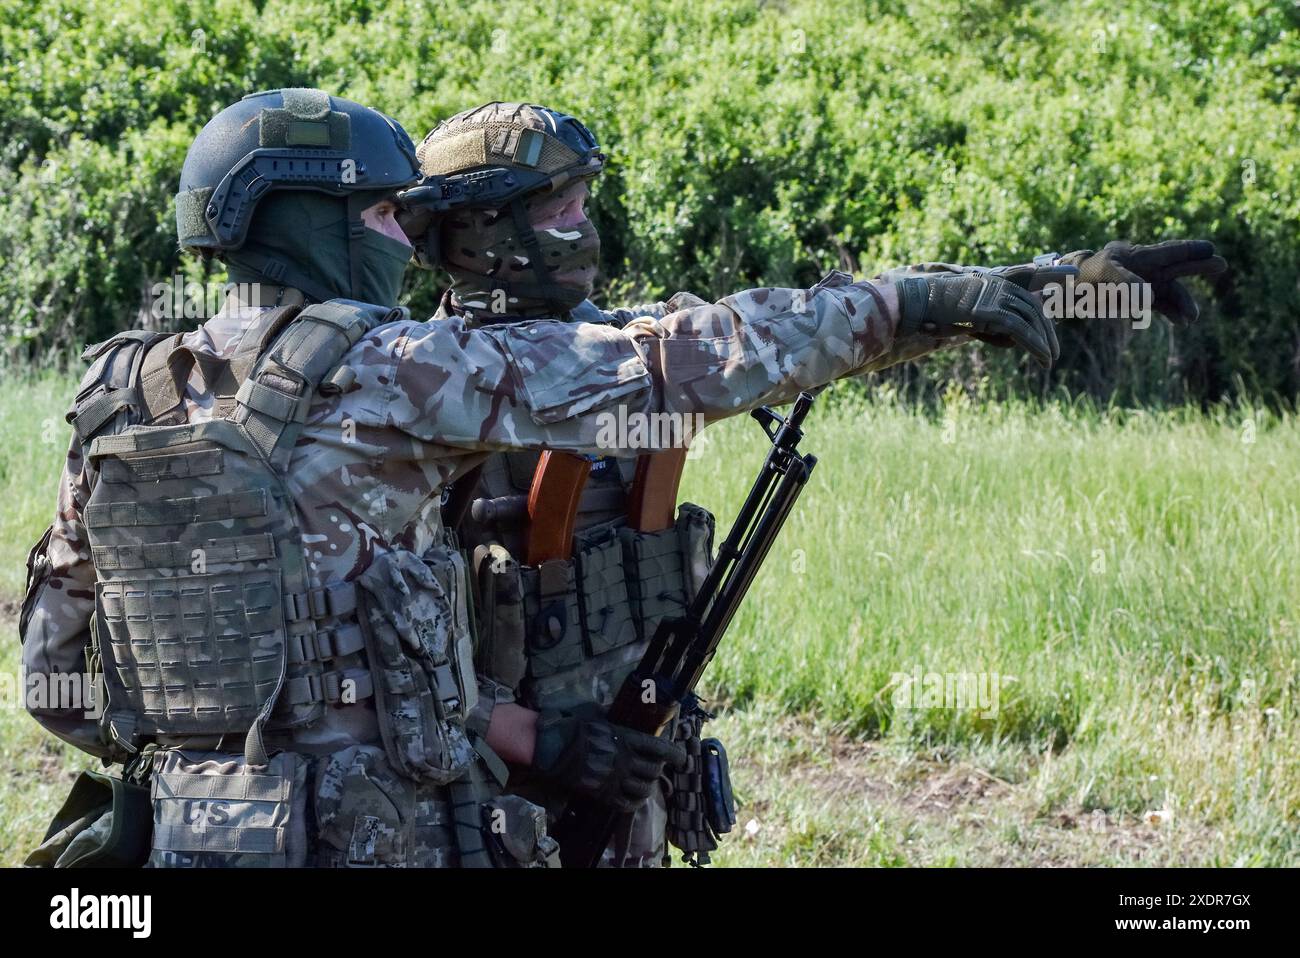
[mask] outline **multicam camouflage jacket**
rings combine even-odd
[[[382,555],[400,547],[421,555],[439,541],[439,491],[495,451],[552,448],[593,455],[633,455],[643,449],[608,448],[601,414],[701,414],[708,422],[744,412],[759,404],[789,402],[798,392],[928,352],[945,341],[925,335],[896,339],[897,304],[891,287],[834,273],[810,289],[759,288],[661,316],[641,316],[622,326],[545,321],[471,329],[461,318],[421,322],[402,319],[370,331],[344,359],[357,376],[344,392],[316,397],[287,469],[289,489],[303,517],[302,538],[321,586],[356,580]],[[96,477],[74,442],[60,482],[57,511],[27,605],[23,664],[30,677],[82,672],[96,580],[83,515]],[[295,745],[321,752],[376,739],[372,705],[359,701],[354,707],[330,709],[320,721],[295,731]],[[183,339],[194,351],[227,356],[255,316],[231,307]],[[93,754],[107,752],[94,719],[56,705],[31,709],[46,728]],[[196,421],[210,414],[209,396],[192,381],[186,395],[187,412]]]

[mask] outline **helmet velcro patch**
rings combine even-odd
[[[331,103],[329,95],[322,90],[311,88],[286,88],[281,90],[283,108],[298,118],[312,120],[323,120],[330,112]]]
[[[287,109],[265,109],[260,112],[259,125],[259,144],[262,148],[304,146],[346,151],[351,146],[351,127],[350,118],[347,114],[331,110],[322,117],[306,119]]]
[[[487,164],[486,130],[478,128],[435,139],[433,133],[422,142],[417,152],[422,172],[428,175],[447,175]]]
[[[184,191],[175,196],[177,229],[180,244],[183,248],[196,241],[208,242],[214,239],[205,216],[205,210],[214,192],[213,188],[202,188]]]

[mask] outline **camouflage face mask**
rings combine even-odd
[[[509,208],[497,210],[467,210],[449,215],[443,223],[441,239],[444,266],[453,277],[453,292],[458,304],[471,310],[499,315],[524,317],[569,312],[591,295],[599,257],[600,241],[596,227],[587,218],[572,226],[529,228],[549,280],[543,285],[532,262],[533,253],[521,237],[514,214]],[[524,212],[536,220],[544,218],[547,206],[564,204],[568,198],[559,193],[553,197],[527,198],[523,204]]]

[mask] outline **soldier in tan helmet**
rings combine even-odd
[[[443,515],[471,562],[478,624],[478,669],[496,689],[484,702],[507,703],[517,735],[536,738],[529,761],[512,765],[511,790],[545,806],[554,824],[572,796],[597,797],[625,813],[602,862],[623,868],[666,864],[670,842],[692,860],[707,861],[727,818],[724,795],[710,794],[702,762],[701,726],[706,715],[696,702],[683,711],[671,738],[687,757],[661,756],[641,734],[604,723],[600,716],[639,659],[661,618],[681,614],[710,562],[714,518],[699,506],[683,502],[674,520],[646,525],[637,471],[647,456],[596,444],[600,413],[622,406],[637,412],[702,413],[709,421],[785,400],[835,379],[874,370],[971,338],[1024,350],[1045,366],[1057,356],[1057,336],[1035,293],[1081,268],[1091,282],[1150,282],[1160,310],[1183,322],[1195,317],[1195,304],[1174,277],[1222,269],[1209,242],[1176,242],[1148,248],[1113,242],[1101,253],[1045,254],[1029,264],[992,270],[927,263],[861,282],[835,271],[811,289],[752,289],[709,304],[686,292],[665,302],[603,311],[589,301],[599,262],[599,239],[584,204],[607,160],[590,131],[575,118],[540,105],[492,102],[439,123],[417,149],[424,181],[405,195],[401,222],[415,246],[418,265],[445,270],[453,278],[432,321],[460,339],[477,329],[494,337],[515,374],[509,385],[522,407],[472,396],[494,426],[516,412],[519,444],[457,473]],[[528,504],[545,459],[524,436],[546,433],[545,448],[585,453],[591,464],[573,505],[573,543],[556,556],[536,551]],[[481,387],[497,388],[499,371],[487,368]],[[660,476],[675,497],[675,475]]]

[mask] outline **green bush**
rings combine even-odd
[[[1298,388],[1296,316],[1300,311],[1300,148],[1296,136],[1300,86],[1300,8],[1292,3],[1173,0],[1160,6],[1114,1],[917,0],[907,5],[801,0],[778,4],[573,0],[544,14],[524,0],[498,0],[455,8],[418,1],[272,0],[251,6],[227,0],[121,2],[0,0],[0,177],[0,287],[7,361],[48,359],[135,321],[150,284],[180,272],[198,279],[202,267],[176,253],[170,200],[188,141],[216,111],[250,90],[315,84],[398,116],[417,139],[441,117],[487,99],[526,99],[574,112],[590,122],[614,160],[595,193],[594,214],[602,228],[605,292],[611,296],[657,295],[687,288],[714,297],[749,285],[808,283],[836,265],[864,274],[921,259],[992,264],[1129,237],[1142,241],[1185,235],[1213,237],[1234,267],[1214,290],[1202,286],[1203,321],[1191,331],[1067,330],[1064,361],[1046,379],[1009,355],[967,349],[904,376],[920,386],[983,378],[999,392],[1033,391],[1059,385],[1123,401],[1213,399],[1239,391],[1294,400]],[[427,311],[436,299],[436,281],[412,275],[411,305]]]

